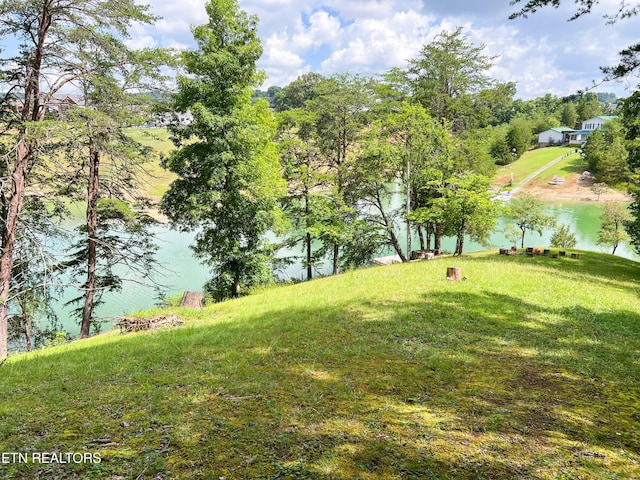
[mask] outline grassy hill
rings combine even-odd
[[[517,160],[511,164],[500,167],[497,172],[495,181],[496,185],[504,186],[510,179],[513,172],[514,185],[526,178],[529,175],[553,160],[563,155],[571,152],[575,152],[575,147],[548,147],[535,149],[527,151]],[[553,178],[553,175],[565,176],[574,173],[580,173],[584,168],[580,169],[580,156],[576,154],[552,168],[542,174],[547,178]]]
[[[246,478],[353,479],[433,478],[438,479],[589,479],[640,478],[640,339],[639,264],[599,253],[581,252],[580,259],[510,256],[487,252],[466,257],[367,269],[295,285],[270,288],[245,298],[207,307],[201,311],[171,310],[186,320],[184,325],[171,330],[122,335],[115,333],[11,358],[0,369],[0,452],[57,452],[97,453],[101,463],[0,463],[1,478],[191,479]],[[460,266],[466,281],[452,282],[445,280],[446,266]]]

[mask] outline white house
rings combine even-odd
[[[538,142],[540,147],[543,147],[553,145],[561,145],[567,143],[569,140],[568,135],[574,130],[568,127],[557,127],[541,132],[538,136]]]
[[[540,133],[538,137],[538,143],[540,147],[544,147],[552,145],[559,145],[580,146],[586,141],[590,133],[597,129],[602,127],[605,123],[617,117],[615,116],[598,116],[586,120],[582,122],[582,129],[576,130],[566,127],[553,128]]]
[[[597,116],[599,117],[594,117],[586,120],[582,122],[582,130],[592,131],[602,127],[605,123],[617,117],[615,116]]]

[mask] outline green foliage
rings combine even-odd
[[[606,245],[612,247],[612,254],[615,254],[616,250],[620,243],[629,240],[630,236],[624,229],[624,225],[632,220],[631,212],[625,206],[618,203],[608,202],[604,206],[603,213],[600,217],[602,221],[601,227],[598,233],[597,245]]]
[[[624,131],[620,122],[616,120],[609,121],[601,128],[591,133],[588,138],[583,149],[589,169],[595,176],[598,182],[602,182],[613,185],[629,180],[629,165],[627,161],[629,153],[625,147],[625,136]]]
[[[517,246],[518,241],[521,237],[521,232],[519,228],[513,223],[508,223],[502,231],[505,235],[505,236],[510,242],[511,246]]]
[[[571,128],[576,128],[578,121],[578,114],[574,104],[570,102],[566,102],[563,106],[561,115],[560,120],[562,125]]]
[[[601,183],[594,183],[591,188],[592,192],[597,195],[597,200],[599,200],[601,195],[605,193],[609,188],[607,184],[603,182],[599,182]]]
[[[517,156],[510,146],[505,136],[499,135],[495,139],[491,145],[490,149],[490,153],[492,157],[497,165],[507,165],[517,160]]]
[[[626,142],[625,146],[629,153],[627,161],[632,172],[637,172],[640,167],[640,91],[636,91],[622,103],[620,122],[624,125]]]
[[[516,198],[512,199],[506,213],[507,217],[521,230],[521,247],[524,247],[524,241],[526,232],[532,230],[541,234],[544,229],[553,227],[555,224],[555,218],[544,213],[545,205],[543,201],[532,195],[528,194],[522,194]]]
[[[323,78],[319,73],[310,72],[299,77],[281,90],[275,95],[273,104],[276,111],[281,112],[292,109],[303,107],[306,101],[314,99],[318,94],[317,89]]]
[[[197,256],[212,267],[215,276],[206,287],[217,300],[238,295],[249,287],[267,280],[267,263],[273,252],[262,236],[278,222],[277,203],[283,192],[277,154],[273,141],[276,129],[275,119],[266,102],[251,103],[251,87],[257,84],[262,76],[255,64],[262,51],[257,33],[257,18],[240,10],[235,0],[215,0],[206,4],[210,22],[193,30],[198,49],[184,53],[183,59],[188,76],[180,77],[175,106],[179,111],[191,110],[193,122],[186,126],[174,125],[171,129],[178,147],[164,162],[165,167],[178,175],[163,198],[161,208],[175,227],[185,230],[198,230],[193,248]]]
[[[70,339],[67,332],[60,331],[52,332],[52,337],[45,340],[43,344],[43,348],[49,348],[58,347],[66,344],[70,342]]]
[[[515,152],[516,159],[530,149],[532,140],[532,130],[528,121],[520,116],[511,121],[506,134],[506,142],[512,152]]]
[[[598,99],[597,94],[590,92],[579,96],[576,108],[576,112],[578,116],[578,124],[586,120],[603,114],[603,108]]]
[[[634,196],[634,201],[629,205],[628,209],[630,214],[630,218],[623,222],[623,225],[625,230],[629,236],[629,241],[636,253],[640,253],[640,197],[636,193]]]
[[[409,60],[410,80],[414,90],[414,98],[419,102],[439,121],[451,122],[455,130],[464,130],[469,128],[473,116],[472,109],[472,95],[486,88],[493,86],[493,82],[486,74],[493,64],[495,57],[488,56],[484,53],[485,45],[476,46],[470,43],[468,39],[462,32],[462,27],[458,27],[453,33],[441,32],[432,43],[423,46],[417,58]]]
[[[497,219],[498,205],[490,200],[488,190],[489,178],[479,174],[463,174],[447,179],[447,187],[443,193],[444,216],[447,224],[456,237],[456,244],[455,255],[462,255],[463,253],[465,235],[469,235],[471,239],[481,244],[488,245],[490,233],[494,230]]]
[[[561,248],[570,249],[574,248],[577,242],[575,234],[571,231],[569,226],[565,225],[558,225],[551,236],[550,245],[553,247]]]
[[[489,126],[495,126],[510,122],[513,115],[513,98],[516,93],[516,85],[514,82],[498,83],[494,87],[482,89],[473,99],[473,111],[474,119],[472,123],[477,128],[483,128]]]

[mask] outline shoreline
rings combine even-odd
[[[633,202],[633,196],[611,188],[599,197],[591,191],[591,186],[596,182],[592,179],[584,180],[579,180],[579,174],[571,174],[566,179],[565,183],[561,185],[549,185],[546,181],[541,178],[535,178],[522,188],[520,192],[531,194],[545,201],[581,203],[594,202]],[[517,192],[514,196],[518,196]]]

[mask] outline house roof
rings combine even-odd
[[[542,132],[540,132],[540,135],[552,131],[563,134],[564,133],[569,133],[574,131],[574,130],[568,127],[553,127],[555,128],[551,128]]]
[[[609,121],[614,119],[618,117],[616,116],[597,116],[585,120],[581,123],[585,123],[590,122],[596,120]]]

